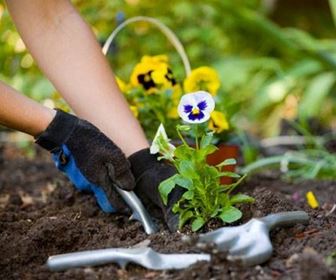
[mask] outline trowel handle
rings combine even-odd
[[[47,266],[50,270],[55,271],[60,271],[72,268],[80,267],[101,265],[113,262],[117,260],[120,262],[124,261],[123,258],[123,252],[121,253],[116,249],[103,249],[99,250],[95,250],[87,251],[72,253],[57,255],[49,257],[47,262]]]
[[[307,213],[303,211],[291,211],[287,212],[280,212],[275,214],[271,214],[265,217],[259,219],[262,221],[268,226],[269,230],[270,230],[278,226],[289,226],[294,225],[298,223],[307,223],[309,219],[309,217]]]
[[[106,264],[111,263],[117,263],[121,267],[125,267],[129,262],[133,262],[141,265],[146,254],[151,248],[110,248],[94,250],[83,251],[79,252],[56,255],[49,257],[47,262],[47,266],[50,270],[55,271],[60,271],[72,268],[90,266],[94,266]]]

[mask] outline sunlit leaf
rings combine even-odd
[[[167,201],[169,193],[170,193],[175,186],[175,177],[178,175],[175,175],[161,182],[159,186],[159,191],[161,195],[163,201],[166,206],[167,202]]]
[[[203,217],[197,217],[194,221],[193,219],[192,226],[192,231],[198,231],[205,223],[205,219],[204,221]]]
[[[230,206],[223,210],[221,214],[219,216],[223,222],[230,223],[231,223],[238,220],[242,217],[242,212],[238,209],[232,206]]]

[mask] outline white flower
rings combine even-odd
[[[178,112],[180,116],[185,122],[190,123],[202,123],[209,120],[211,112],[215,109],[215,102],[213,98],[210,93],[203,91],[198,91],[196,92],[183,95],[178,106]]]
[[[168,153],[173,156],[174,151],[176,147],[169,142],[170,141],[167,135],[164,127],[163,124],[160,124],[155,136],[150,147],[150,154],[154,154],[161,153],[163,154]]]

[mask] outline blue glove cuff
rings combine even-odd
[[[82,174],[80,170],[76,165],[74,158],[69,150],[65,144],[63,144],[60,149],[58,149],[52,153],[52,157],[55,163],[57,168],[61,171],[65,173],[72,183],[81,191],[85,191],[92,192],[95,196],[97,202],[100,207],[103,211],[109,213],[113,213],[117,211],[111,204],[106,194],[102,188],[94,184],[89,182],[86,177]]]

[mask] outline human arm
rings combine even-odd
[[[125,154],[129,155],[141,149],[149,147],[147,141],[139,124],[132,114],[125,99],[120,92],[115,82],[114,76],[91,30],[83,20],[68,0],[7,0],[7,6],[20,33],[26,45],[42,70],[69,104],[77,115],[93,123],[99,128],[123,150]]]
[[[171,220],[171,206],[168,210],[162,206],[158,189],[159,182],[176,172],[169,167],[164,166],[151,157],[147,158],[149,154],[147,150],[148,144],[139,124],[130,111],[124,97],[120,94],[109,66],[98,45],[91,31],[71,5],[69,1],[63,0],[7,0],[7,4],[22,38],[42,70],[70,105],[77,115],[92,122],[120,147],[127,156],[132,155],[132,171],[142,177],[135,189],[139,195],[149,195],[149,200],[153,200],[154,204],[162,208],[166,221]],[[144,177],[153,178],[153,180],[143,180]],[[140,168],[142,172],[135,172]]]
[[[24,132],[29,134],[33,136],[36,136],[45,130],[56,114],[55,110],[53,110],[43,106],[36,102],[26,97],[4,83],[0,81],[0,124],[10,128]]]
[[[126,208],[121,199],[113,190],[113,186],[110,185],[108,173],[113,165],[118,166],[117,173],[119,180],[119,185],[131,189],[134,187],[133,175],[138,182],[136,193],[144,200],[148,199],[157,206],[161,208],[164,215],[164,219],[171,230],[175,232],[177,225],[177,216],[172,213],[172,206],[183,193],[177,187],[171,196],[167,207],[162,203],[157,187],[161,181],[175,174],[173,167],[157,162],[155,155],[150,155],[148,150],[142,150],[135,153],[129,158],[130,166],[125,165],[126,160],[120,152],[116,153],[118,150],[113,147],[108,139],[89,124],[81,120],[81,125],[77,130],[77,135],[73,135],[71,141],[64,141],[63,138],[68,138],[65,129],[70,126],[63,122],[58,125],[62,125],[62,129],[57,129],[56,125],[50,125],[50,123],[55,122],[55,117],[56,111],[43,106],[21,94],[12,88],[0,81],[0,123],[8,127],[28,133],[35,137],[39,136],[37,142],[49,150],[54,150],[54,159],[59,169],[66,173],[72,182],[81,190],[85,190],[93,192],[101,208],[107,212],[114,212],[108,204],[106,196],[102,193],[98,186],[101,185],[108,198],[112,203],[112,207],[122,211]],[[61,143],[67,144],[72,149],[77,151],[76,157],[77,167],[73,168],[70,163],[72,155],[68,155],[68,150]],[[59,136],[64,132],[66,134],[58,141],[51,141],[54,138]],[[101,148],[94,150],[93,141],[100,144]],[[62,164],[62,158],[63,154],[67,157],[69,162]],[[85,176],[90,180],[85,180],[81,175],[87,170]],[[131,167],[133,174],[130,174],[129,166]],[[94,131],[93,137],[87,137],[88,133],[91,136]],[[49,142],[53,142],[55,145],[50,146]],[[45,144],[43,138],[47,140],[48,144]],[[82,129],[86,133],[79,133]],[[72,122],[74,117],[69,116]]]
[[[58,168],[65,173],[78,189],[91,192],[95,195],[98,205],[106,212],[125,211],[126,207],[123,202],[114,190],[116,184],[121,187],[128,190],[133,189],[135,185],[133,177],[130,170],[130,165],[122,151],[108,138],[95,127],[88,122],[66,113],[47,108],[32,100],[0,81],[0,124],[13,129],[27,133],[35,137],[39,145],[51,152]]]

